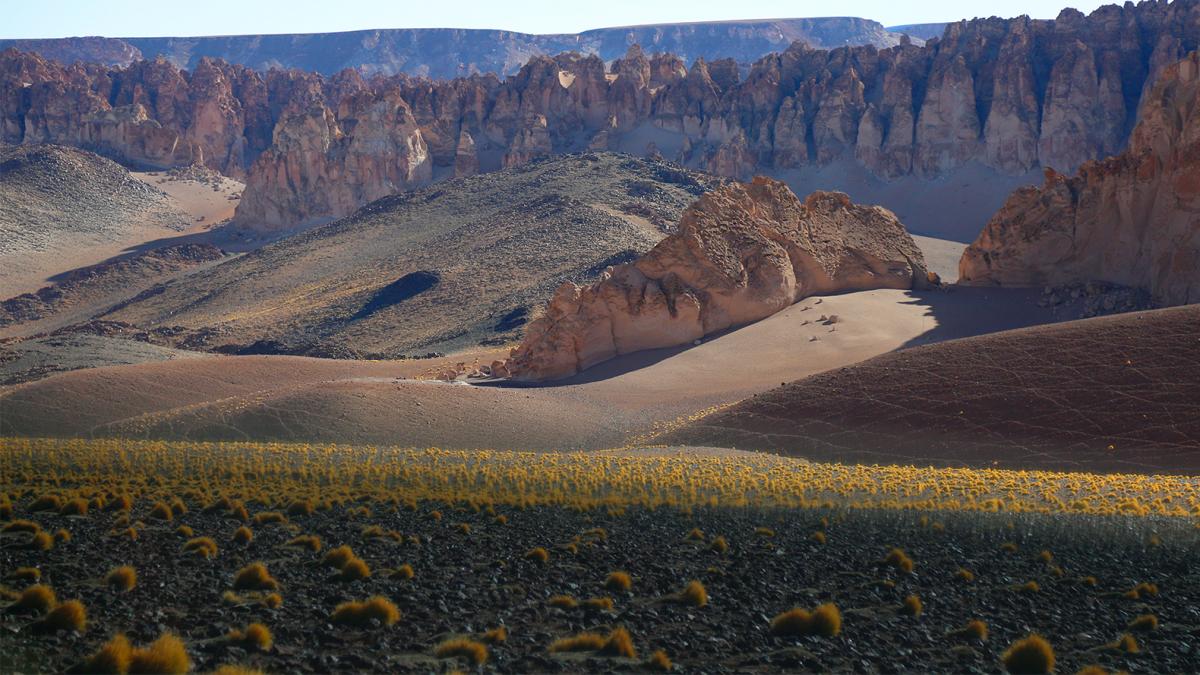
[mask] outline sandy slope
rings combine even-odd
[[[56,275],[103,262],[153,242],[184,238],[205,232],[213,225],[231,217],[238,200],[229,197],[241,193],[242,184],[232,179],[222,178],[219,192],[209,185],[192,180],[164,180],[164,174],[129,172],[134,178],[166,193],[167,199],[150,212],[122,216],[120,226],[92,233],[85,230],[55,235],[54,239],[41,247],[16,251],[0,256],[0,299],[34,291],[49,284]]]
[[[862,463],[904,461],[918,464],[990,466],[1065,470],[1195,473],[1200,467],[1200,313],[1196,305],[1034,327],[930,345],[890,354],[783,386],[681,428],[665,437],[668,442],[771,450],[807,458]]]
[[[332,361],[291,357],[227,357],[142,364],[72,372],[0,391],[0,433],[26,435],[102,435],[228,439],[251,438],[474,447],[533,448],[612,447],[632,440],[644,441],[653,430],[712,406],[729,403],[814,373],[850,364],[903,346],[1053,320],[1047,311],[1036,309],[1028,292],[972,289],[928,292],[872,291],[806,300],[766,320],[716,337],[690,349],[649,352],[619,358],[552,387],[516,387],[446,384],[400,379],[432,374],[456,361],[478,358],[483,362],[501,354],[500,350],[445,359],[395,362]],[[833,327],[815,323],[822,314],[840,317]]]

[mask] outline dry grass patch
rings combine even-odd
[[[961,581],[969,583],[974,581],[976,577],[973,572],[965,568],[959,568],[955,574],[955,578]]]
[[[147,647],[133,649],[130,660],[129,674],[136,675],[169,674],[173,675],[186,673],[190,670],[192,665],[183,642],[180,638],[170,633],[165,633]]]
[[[334,624],[346,624],[361,627],[369,627],[372,621],[376,621],[385,626],[392,626],[400,619],[401,615],[397,607],[387,598],[380,596],[375,596],[364,602],[350,601],[339,604],[331,614],[330,619]]]
[[[357,558],[350,546],[346,545],[342,545],[328,551],[322,559],[322,563],[336,569],[341,569],[348,561]]]
[[[31,612],[43,615],[57,605],[57,598],[52,588],[42,584],[36,584],[25,589],[11,607],[11,610]]]
[[[53,511],[61,511],[63,504],[62,500],[57,495],[43,495],[34,500],[30,505],[28,510],[32,512]]]
[[[441,659],[458,658],[463,658],[477,667],[486,662],[489,654],[487,646],[483,643],[465,638],[453,638],[440,643],[434,650],[435,656]]]
[[[250,590],[271,591],[278,590],[279,586],[278,582],[272,577],[264,564],[260,562],[255,562],[239,570],[234,577],[233,590]]]
[[[787,636],[800,636],[815,635],[827,637],[834,637],[840,633],[841,625],[841,615],[837,606],[831,603],[821,605],[810,611],[803,608],[796,608],[780,614],[773,618],[770,623],[770,631],[772,635]]]
[[[216,556],[218,552],[218,547],[214,540],[210,537],[199,537],[188,540],[183,546],[183,551],[210,559]]]
[[[1027,637],[1016,641],[1002,654],[1001,660],[1005,669],[1014,675],[1046,675],[1053,672],[1055,663],[1055,655],[1052,646],[1043,638],[1036,634],[1032,634]]]
[[[580,604],[585,610],[594,611],[612,611],[614,607],[614,601],[608,597],[593,597],[585,600]]]
[[[266,652],[270,651],[273,644],[273,636],[268,627],[261,623],[256,622],[248,625],[244,630],[234,629],[229,632],[228,637],[230,641],[238,643],[248,648]]]
[[[10,522],[5,525],[1,531],[7,533],[28,533],[35,534],[41,531],[41,526],[34,521],[18,519]]]
[[[1141,632],[1148,632],[1156,630],[1159,626],[1159,621],[1156,615],[1150,614],[1145,614],[1137,617],[1131,621],[1128,625],[1129,630]]]
[[[242,526],[235,531],[232,539],[235,544],[242,545],[246,545],[252,542],[254,537],[253,532],[248,527]]]
[[[531,560],[540,564],[544,564],[548,562],[549,558],[549,553],[544,547],[535,547],[525,554],[524,559]]]
[[[342,567],[336,579],[340,581],[355,581],[367,579],[371,576],[371,571],[367,563],[360,558],[354,557],[346,562]]]
[[[1127,633],[1120,638],[1112,643],[1105,646],[1113,651],[1131,654],[1140,653],[1140,647],[1136,639],[1131,635]]]
[[[694,607],[702,607],[708,604],[708,597],[706,589],[700,581],[696,580],[692,580],[677,594],[670,597],[676,602]]]
[[[155,503],[151,510],[150,517],[157,520],[168,521],[172,521],[174,518],[174,513],[170,506],[165,503],[160,501]]]
[[[59,514],[65,516],[85,516],[88,514],[89,506],[88,502],[81,498],[74,498],[66,502],[59,510]]]
[[[648,670],[656,672],[670,672],[673,668],[673,664],[665,651],[660,649],[653,652],[644,665]]]
[[[628,591],[634,587],[634,579],[631,578],[628,572],[618,572],[609,572],[607,577],[604,581],[604,588],[612,591],[623,592]]]
[[[67,630],[79,632],[85,632],[87,623],[87,612],[83,604],[77,600],[71,600],[59,604],[49,611],[43,619],[36,624],[37,629],[48,631],[62,631]]]
[[[314,553],[320,552],[322,545],[322,541],[320,537],[315,535],[299,535],[288,541],[284,546],[291,547],[304,548]]]
[[[16,581],[30,581],[35,582],[39,581],[41,577],[41,573],[39,569],[32,567],[20,567],[5,576],[5,580]]]
[[[911,558],[900,548],[892,548],[884,559],[884,564],[892,567],[906,574],[913,572],[914,564]]]
[[[969,621],[962,629],[954,632],[959,636],[967,639],[979,641],[986,641],[989,633],[987,624],[983,621],[978,619]]]
[[[105,582],[109,588],[122,592],[127,592],[136,586],[137,580],[137,571],[131,566],[125,565],[113,569],[105,576]]]
[[[487,631],[482,635],[482,641],[489,644],[501,644],[507,641],[508,636],[508,632],[506,627],[502,625]]]
[[[285,515],[276,511],[267,511],[257,513],[254,517],[254,523],[257,525],[267,525],[275,523],[286,524],[288,521]]]
[[[923,611],[923,604],[919,596],[913,594],[906,597],[901,606],[900,613],[904,615],[916,617],[921,615]]]
[[[578,603],[574,597],[567,595],[556,595],[549,598],[548,605],[554,607],[562,609],[573,609],[577,607]]]

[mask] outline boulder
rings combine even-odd
[[[765,318],[812,294],[879,288],[910,288],[924,286],[927,276],[921,252],[895,215],[881,207],[853,204],[844,193],[815,192],[801,202],[784,183],[758,176],[750,183],[732,183],[700,197],[683,215],[678,230],[634,262],[608,268],[597,282],[583,288],[567,281],[557,289],[541,317],[530,324],[525,338],[505,362],[493,364],[493,371],[520,380],[549,380],[568,377],[618,355],[691,343],[703,336]]]

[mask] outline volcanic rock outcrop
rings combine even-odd
[[[717,331],[763,319],[812,294],[879,288],[911,288],[928,282],[922,253],[894,214],[880,207],[856,205],[843,193],[816,192],[801,202],[784,183],[758,176],[750,183],[733,183],[702,196],[682,216],[678,230],[634,262],[610,267],[596,283],[582,288],[568,281],[559,287],[540,318],[530,324],[523,342],[513,350],[509,359],[494,364],[492,372],[523,380],[548,380],[565,378],[618,355],[686,344]]]
[[[882,178],[920,181],[979,164],[992,175],[1022,176],[1042,166],[1072,172],[1084,161],[1118,152],[1126,143],[1141,101],[1159,70],[1200,46],[1200,0],[1112,4],[1087,15],[1066,9],[1053,21],[989,18],[948,24],[942,37],[919,46],[908,40],[883,50],[871,45],[816,50],[801,42],[758,59],[746,72],[732,59],[696,59],[689,68],[674,54],[647,55],[635,45],[607,69],[601,56],[576,54],[532,55],[514,76],[480,75],[437,81],[403,75],[365,77],[352,69],[330,75],[274,69],[264,73],[206,58],[185,72],[163,59],[136,62],[124,69],[82,64],[68,66],[11,50],[0,53],[0,141],[43,141],[80,146],[127,160],[161,166],[198,162],[249,183],[236,220],[246,226],[276,229],[343,215],[385,191],[404,189],[434,175],[464,175],[524,164],[551,155],[591,150],[615,150],[662,158],[739,179],[758,173],[781,175],[844,163],[830,174],[860,175],[859,166]],[[1001,193],[985,178],[962,187],[963,196],[987,201],[989,213]],[[335,182],[365,180],[363,189],[341,190]],[[862,184],[846,178],[846,190]]]
[[[981,285],[1050,286],[1074,282],[1101,281],[1149,290],[1157,302],[1170,305],[1200,302],[1200,56],[1194,53],[1168,68],[1145,98],[1128,150],[1109,159],[1085,163],[1074,177],[1067,177],[1047,168],[1044,186],[1025,188],[1015,192],[964,254],[960,263],[960,283]]]

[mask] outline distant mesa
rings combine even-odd
[[[541,317],[530,323],[524,340],[506,361],[493,364],[493,373],[521,380],[552,380],[568,377],[616,356],[651,349],[684,345],[713,333],[766,318],[809,295],[854,290],[922,287],[928,280],[922,253],[894,214],[880,207],[856,205],[843,193],[815,192],[801,202],[784,183],[758,176],[750,183],[730,183],[704,195],[684,212],[677,231],[634,262],[613,266],[594,283],[582,287],[568,281],[558,288]]]

